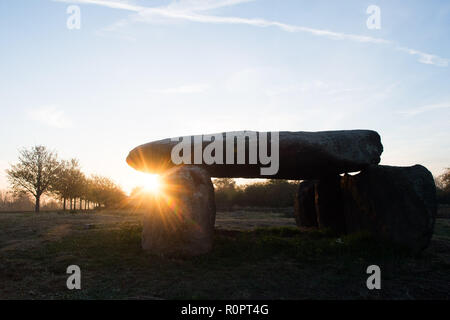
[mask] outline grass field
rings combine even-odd
[[[429,248],[419,256],[412,256],[387,244],[378,243],[361,234],[338,238],[324,232],[297,229],[289,212],[240,210],[232,212],[218,212],[217,218],[214,250],[208,255],[187,259],[165,258],[146,254],[140,249],[141,215],[116,212],[80,213],[0,213],[0,299],[437,299],[450,299],[450,219],[444,217],[437,220],[435,234]],[[382,275],[382,289],[370,291],[366,286],[366,267],[372,264],[380,265]],[[82,289],[70,291],[66,287],[66,268],[73,264],[80,266],[82,274]]]

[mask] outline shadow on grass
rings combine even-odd
[[[37,250],[18,253],[8,257],[4,268],[18,274],[25,273],[33,278],[34,282],[16,276],[14,283],[19,294],[15,298],[30,298],[29,291],[19,290],[23,286],[31,286],[32,296],[46,299],[59,298],[84,299],[145,299],[159,298],[170,299],[301,299],[308,298],[327,299],[437,297],[446,297],[448,290],[441,285],[437,286],[434,274],[425,274],[434,271],[448,275],[449,265],[441,262],[428,255],[413,257],[407,252],[389,244],[376,241],[366,234],[357,234],[339,238],[327,231],[305,231],[289,227],[258,228],[252,231],[235,231],[216,229],[214,249],[209,254],[191,258],[167,258],[144,253],[140,247],[141,227],[134,225],[124,225],[119,228],[111,230],[94,229],[47,244]],[[383,270],[383,290],[379,292],[369,292],[364,284],[367,278],[366,267],[372,264],[378,264]],[[71,264],[79,265],[82,271],[82,291],[68,291],[65,286],[66,276],[65,269]],[[417,271],[424,280],[417,285]]]

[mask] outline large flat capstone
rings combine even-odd
[[[141,171],[152,173],[161,173],[175,166],[184,165],[193,165],[201,167],[208,171],[211,177],[246,178],[308,179],[316,179],[342,173],[359,171],[371,165],[378,164],[383,148],[379,134],[370,130],[343,130],[341,131],[304,132],[291,132],[285,131],[274,133],[266,133],[251,131],[228,132],[215,134],[194,136],[160,140],[141,145],[132,150],[127,157],[127,163],[134,168]],[[179,162],[180,158],[174,162],[173,154],[180,156],[184,162]],[[264,174],[260,168],[270,168]],[[211,164],[211,155],[214,160]]]

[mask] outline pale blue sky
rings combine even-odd
[[[16,160],[18,148],[42,144],[58,151],[62,158],[78,157],[86,172],[110,176],[127,190],[142,182],[143,176],[127,166],[125,159],[129,150],[140,144],[165,137],[235,130],[277,130],[308,131],[364,128],[378,130],[385,148],[381,163],[396,165],[424,164],[436,175],[450,165],[450,1],[352,0],[332,1],[308,0],[246,0],[165,1],[141,0],[130,1],[96,0],[69,1],[33,0],[1,0],[0,8],[0,134],[2,138],[0,162],[0,190],[7,187],[4,169]],[[66,26],[68,5],[78,5],[81,10],[81,30],[69,30]],[[381,30],[367,29],[367,6],[374,4],[381,8]]]

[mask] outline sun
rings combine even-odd
[[[153,193],[157,193],[160,191],[161,187],[161,181],[159,175],[153,174],[147,174],[145,179],[143,182],[143,188],[145,192]]]

